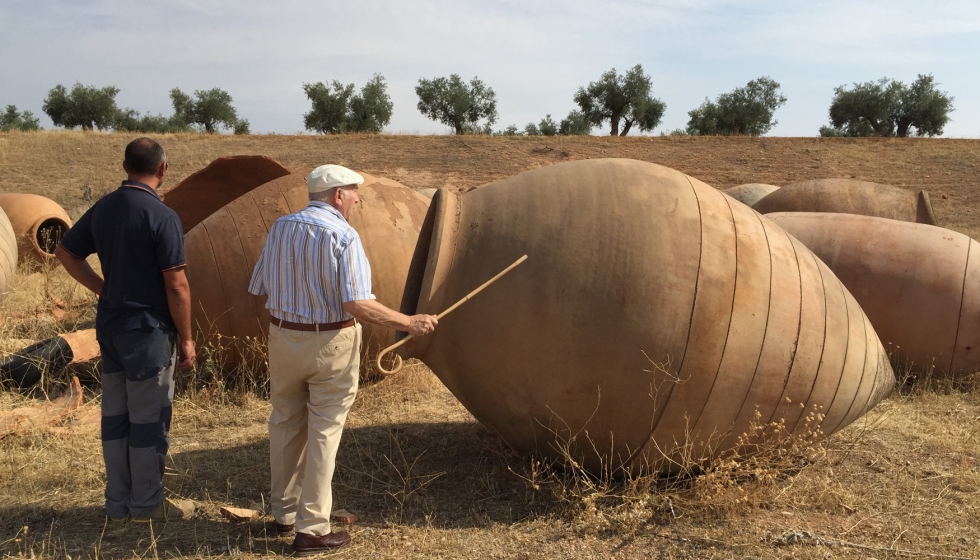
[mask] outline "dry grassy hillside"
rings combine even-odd
[[[700,478],[617,481],[588,479],[566,464],[549,468],[512,453],[472,418],[428,370],[418,364],[400,375],[362,388],[345,431],[335,485],[337,505],[359,514],[352,546],[332,556],[340,558],[833,558],[980,558],[980,390],[927,381],[894,394],[865,417],[824,442],[803,441],[789,455],[771,451],[754,460],[718,463]],[[414,188],[475,186],[561,160],[626,156],[674,167],[721,189],[750,181],[781,185],[801,179],[844,176],[930,191],[940,223],[980,238],[980,141],[912,139],[718,138],[520,138],[372,136],[317,137],[176,135],[161,138],[170,158],[169,186],[222,155],[249,154],[270,155],[297,171],[330,161],[395,179]],[[183,376],[175,410],[167,485],[172,496],[194,499],[200,508],[194,519],[163,526],[106,525],[101,508],[104,477],[97,431],[70,424],[56,433],[40,430],[0,440],[0,556],[69,558],[167,558],[193,556],[282,556],[291,542],[265,533],[268,519],[232,525],[217,512],[222,504],[243,507],[268,501],[268,405],[258,391],[233,391],[201,372]],[[55,198],[74,218],[121,179],[122,151],[130,135],[47,132],[0,134],[0,192],[32,192]],[[0,341],[41,337],[92,324],[92,304],[61,269],[17,277],[12,295],[0,305]],[[0,412],[31,403],[40,396],[0,391]],[[67,303],[68,314],[52,318],[49,293]],[[98,405],[98,384],[86,384],[90,410]],[[65,384],[56,378],[44,385],[55,396]]]
[[[213,136],[189,134],[160,137],[170,160],[170,187],[219,156],[242,154],[267,155],[298,171],[331,162],[395,179],[413,188],[478,186],[531,169],[567,160],[612,157],[640,159],[677,169],[720,189],[751,182],[781,185],[811,178],[850,177],[930,192],[940,221],[955,230],[980,226],[980,141],[933,139],[732,138],[718,137],[558,137],[346,136]],[[96,195],[118,184],[123,148],[132,135],[70,132],[0,134],[0,192],[31,192],[49,195],[77,216],[88,204],[84,198],[87,188]]]

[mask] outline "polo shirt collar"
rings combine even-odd
[[[329,204],[322,201],[310,201],[309,205],[319,208],[324,209],[332,213],[336,216],[347,221],[343,216],[336,208]]]
[[[124,180],[121,184],[121,188],[123,187],[139,189],[147,192],[151,194],[159,200],[163,200],[162,199],[155,189],[144,183],[136,181]]]

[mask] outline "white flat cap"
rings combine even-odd
[[[307,180],[308,192],[313,193],[323,192],[331,188],[352,185],[361,185],[364,181],[363,177],[359,174],[345,167],[331,164],[319,166],[308,175]]]

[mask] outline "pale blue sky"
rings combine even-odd
[[[499,116],[496,130],[513,123],[521,127],[550,113],[558,120],[574,107],[573,92],[612,67],[623,70],[639,62],[653,78],[654,93],[668,105],[663,124],[654,133],[685,127],[689,110],[760,75],[768,75],[780,82],[789,102],[775,113],[779,123],[769,135],[812,137],[825,122],[834,87],[886,76],[911,82],[920,73],[933,73],[941,88],[957,98],[946,137],[980,137],[980,2],[970,0],[917,2],[905,0],[617,0],[604,2],[564,1],[461,0],[336,2],[332,1],[174,0],[168,2],[109,0],[0,0],[0,105],[14,104],[41,116],[44,127],[52,126],[40,108],[47,91],[56,84],[117,85],[119,106],[170,115],[169,89],[179,87],[187,92],[219,86],[231,93],[241,116],[250,119],[253,132],[302,132],[302,114],[310,109],[301,83],[335,79],[360,86],[376,72],[386,76],[395,109],[388,133],[446,133],[449,129],[422,116],[416,109],[416,80],[458,73],[467,80],[477,75],[497,92]]]

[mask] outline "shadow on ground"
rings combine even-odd
[[[407,423],[345,429],[334,481],[334,507],[357,513],[361,527],[413,526],[443,529],[474,528],[511,523],[553,513],[555,506],[507,467],[521,473],[522,458],[512,453],[497,437],[477,423]],[[288,554],[291,538],[278,538],[266,529],[272,519],[267,516],[250,523],[233,524],[222,518],[218,509],[223,505],[242,507],[269,502],[269,441],[265,438],[245,444],[174,452],[168,465],[167,492],[197,501],[199,510],[192,519],[151,527],[140,524],[107,522],[102,508],[97,506],[37,509],[27,505],[8,505],[0,508],[0,556],[98,556],[109,558],[136,556],[166,557],[247,553],[258,554]]]

